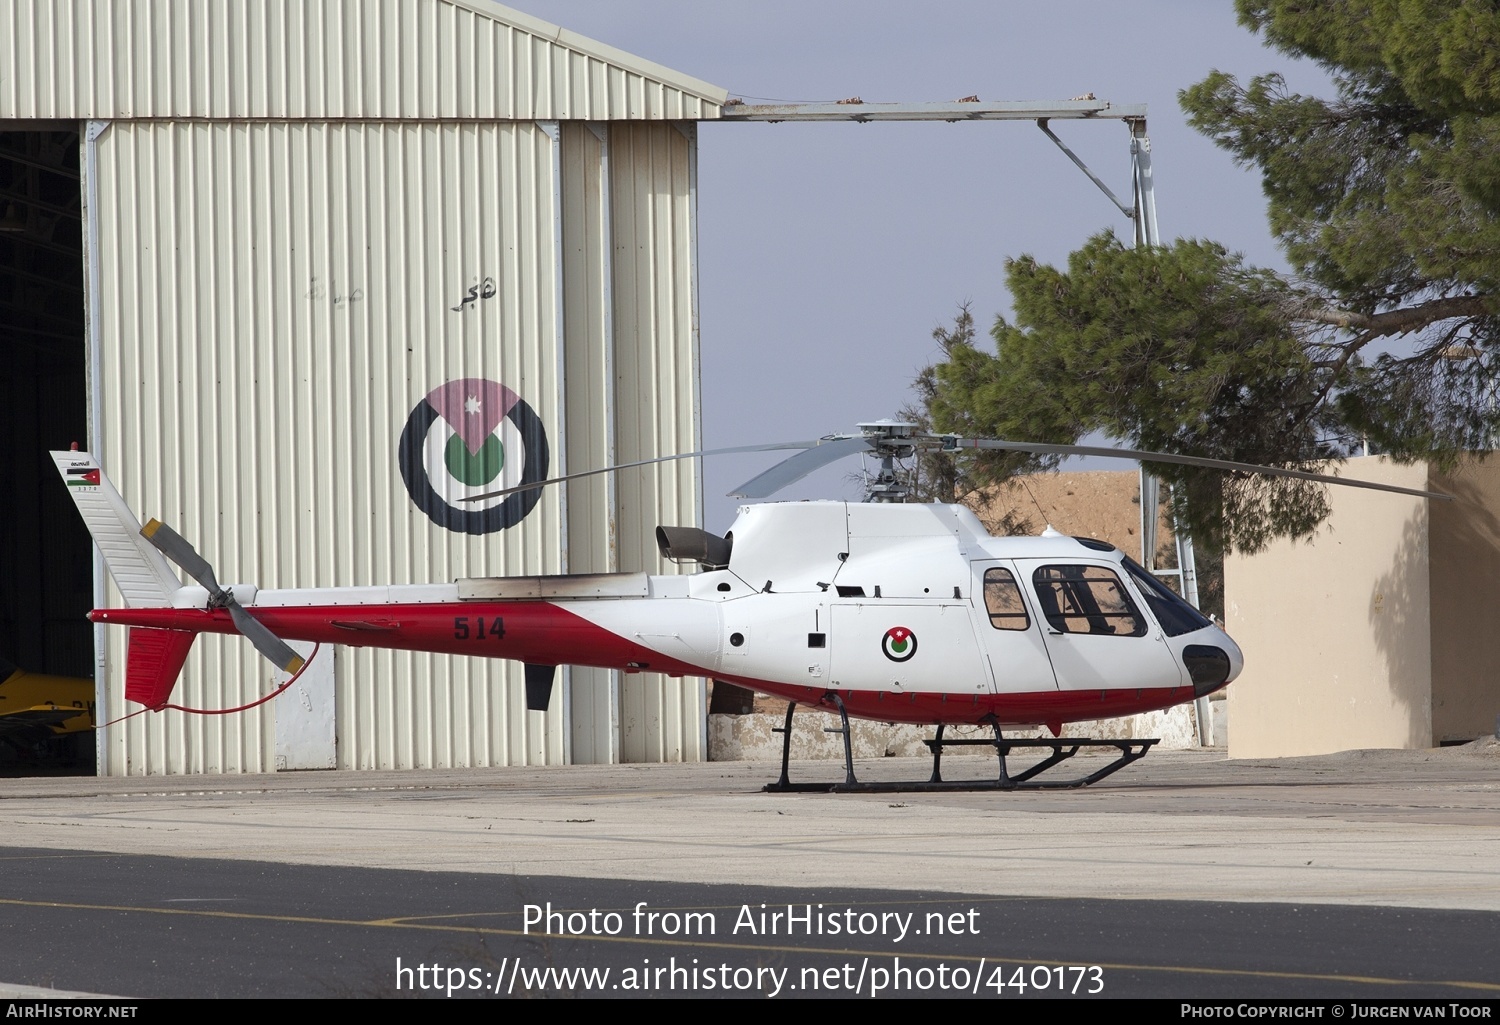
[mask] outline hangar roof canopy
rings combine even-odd
[[[0,119],[579,120],[686,120],[718,117],[727,91],[487,0],[221,0],[128,0],[107,4],[59,4],[51,0],[13,0],[15,12],[0,24]]]

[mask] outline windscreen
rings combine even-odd
[[[1178,636],[1212,625],[1211,621],[1152,574],[1128,557],[1124,557],[1123,563],[1143,595],[1150,609],[1167,636]]]

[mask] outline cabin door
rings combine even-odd
[[[1044,622],[1038,614],[1033,600],[1028,600],[1015,566],[1007,561],[982,561],[973,563],[973,594],[977,613],[975,626],[996,693],[1002,694],[1049,693],[1059,688],[1042,634]]]
[[[1035,559],[1015,560],[1027,597],[1035,600],[1059,688],[1064,691],[1175,687],[1184,683],[1182,672],[1158,625],[1146,615],[1121,579],[1120,567]]]

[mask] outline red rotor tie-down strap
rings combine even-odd
[[[221,709],[201,709],[166,703],[158,708],[142,708],[104,724],[97,728],[103,728],[117,724],[147,711],[159,711],[165,709],[170,709],[198,715],[224,715],[247,711],[266,703],[278,696],[298,680],[308,669],[320,650],[322,643],[315,643],[314,649],[305,661],[303,666],[285,682],[270,692],[255,700],[236,707]]]

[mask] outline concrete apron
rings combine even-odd
[[[0,780],[0,844],[14,847],[493,874],[498,894],[510,875],[717,883],[740,879],[798,887],[870,887],[1002,895],[1345,904],[1500,910],[1500,743],[1488,739],[1463,747],[1413,751],[1360,751],[1301,759],[1235,760],[1202,749],[1157,751],[1096,786],[1077,790],[1018,793],[972,792],[847,795],[762,793],[776,768],[754,763],[546,766],[482,769],[287,772],[262,775]],[[930,760],[884,757],[855,763],[860,779],[925,780]],[[840,779],[838,762],[794,763],[793,778]],[[953,777],[988,775],[988,764],[953,765]]]

